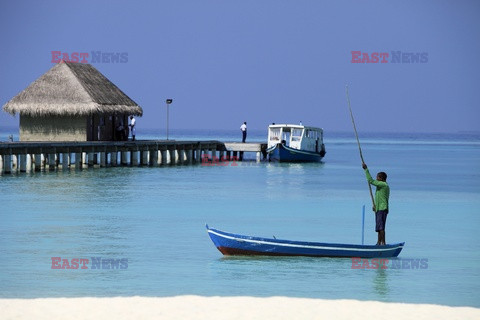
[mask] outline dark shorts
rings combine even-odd
[[[377,232],[386,230],[385,229],[386,222],[388,211],[388,210],[380,210],[375,213],[376,221],[376,226],[375,231]]]

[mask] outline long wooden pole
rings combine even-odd
[[[363,205],[362,210],[362,245],[364,245],[364,230],[365,214],[365,205]]]
[[[348,84],[346,87],[346,93],[347,101],[350,113],[353,126],[356,137],[357,142],[359,150],[360,157],[363,165],[364,162],[365,164],[364,160],[357,131],[354,119],[352,110],[351,108],[349,95],[348,88]],[[370,183],[367,182],[371,198],[373,211],[376,211],[374,198],[373,195],[372,189]]]

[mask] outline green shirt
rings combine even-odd
[[[367,168],[365,171],[367,179],[368,182],[373,185],[376,186],[375,199],[375,206],[377,211],[384,210],[388,210],[389,206],[389,198],[390,190],[389,186],[387,182],[375,180],[372,178]]]

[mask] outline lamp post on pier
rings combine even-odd
[[[168,141],[169,139],[169,106],[173,101],[173,99],[166,99],[166,108],[167,112],[166,135]]]

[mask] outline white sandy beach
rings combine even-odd
[[[207,319],[211,320],[220,319],[319,319],[366,319],[370,318],[397,319],[480,319],[480,309],[469,307],[453,307],[434,305],[418,304],[387,303],[371,301],[341,300],[330,300],[280,297],[257,298],[253,297],[220,297],[179,296],[166,298],[144,297],[82,298],[4,299],[0,299],[0,319]]]

